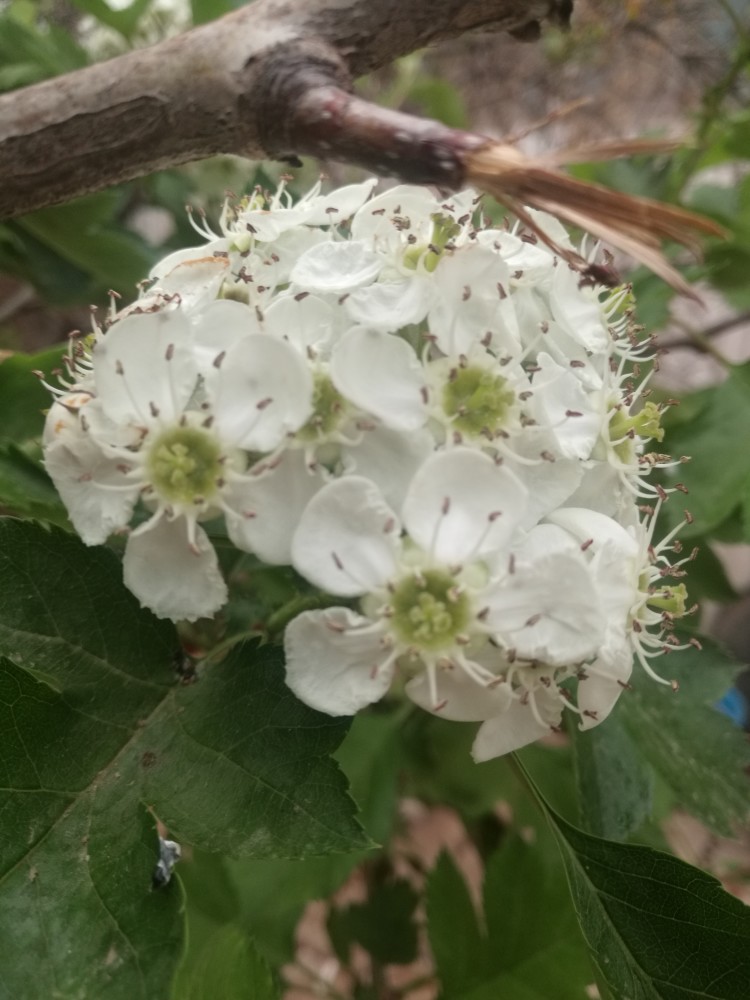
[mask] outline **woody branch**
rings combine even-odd
[[[416,49],[473,29],[507,30],[521,37],[536,37],[544,20],[567,24],[573,0],[411,0],[407,6],[396,0],[260,0],[227,16],[162,43],[0,97],[0,218],[18,215],[163,168],[223,152],[261,159],[311,154],[347,161],[408,180],[458,186],[464,181],[463,153],[481,147],[488,140],[420,119],[390,112],[350,96],[352,80]]]

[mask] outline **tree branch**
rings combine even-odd
[[[408,164],[446,138],[447,130],[434,123],[422,123],[403,151],[384,148],[384,131],[372,126],[370,146],[326,127],[318,114],[314,130],[305,123],[311,88],[340,110],[344,102],[325,87],[348,91],[353,79],[420,47],[478,28],[509,31],[521,37],[535,37],[543,19],[567,23],[573,0],[409,0],[271,0],[260,0],[227,16],[162,43],[0,97],[0,218],[21,214],[160,169],[218,153],[231,153],[261,159],[319,152],[412,180],[456,179],[455,170],[416,172]],[[351,105],[348,112],[365,116],[363,107]]]

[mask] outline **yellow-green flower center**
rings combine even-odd
[[[432,216],[433,228],[430,241],[427,245],[414,244],[405,252],[403,260],[406,267],[415,270],[421,260],[426,271],[432,273],[435,269],[448,244],[460,231],[460,226],[449,217],[437,213]]]
[[[151,484],[162,498],[172,503],[190,504],[200,499],[209,500],[215,495],[222,472],[221,451],[218,441],[208,432],[200,428],[173,427],[159,435],[151,446],[147,458],[147,467]]]
[[[686,610],[688,594],[685,585],[681,583],[677,585],[661,587],[647,598],[647,605],[656,610],[668,613],[671,617],[678,618],[684,616]]]
[[[342,422],[346,414],[347,406],[346,401],[335,388],[327,375],[317,372],[314,377],[313,398],[313,413],[306,423],[296,434],[297,439],[306,443],[314,443],[328,438]]]
[[[447,650],[454,645],[457,636],[465,632],[470,623],[471,611],[469,597],[457,587],[455,579],[448,573],[438,570],[423,570],[401,580],[396,587],[390,603],[393,611],[391,626],[399,640],[406,644],[428,652]]]
[[[617,456],[623,462],[631,461],[633,454],[632,434],[644,439],[654,439],[659,442],[663,440],[664,431],[660,423],[661,414],[657,405],[648,401],[637,414],[632,415],[623,407],[617,408],[609,420],[609,436]]]
[[[442,407],[446,415],[452,418],[452,427],[463,434],[472,437],[483,435],[496,436],[507,422],[509,410],[515,400],[515,396],[506,379],[481,366],[468,366],[454,371],[443,389]]]

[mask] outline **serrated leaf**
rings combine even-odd
[[[581,823],[585,830],[598,836],[613,840],[624,840],[650,815],[651,807],[652,779],[651,771],[617,715],[606,720],[606,724],[581,733],[575,725],[571,727]]]
[[[280,986],[268,965],[249,937],[241,928],[234,925],[227,925],[214,933],[201,951],[200,959],[193,968],[188,983],[176,1000],[278,1000],[281,995]]]
[[[335,757],[349,779],[352,794],[360,809],[360,819],[369,836],[378,843],[385,843],[392,831],[398,800],[398,773],[402,762],[399,732],[405,713],[410,711],[410,707],[405,705],[405,711],[395,711],[392,706],[380,706],[369,713],[359,713]]]
[[[447,853],[442,853],[428,878],[426,903],[429,940],[441,986],[441,997],[460,997],[485,978],[487,957],[485,940],[463,877]]]
[[[646,847],[619,844],[597,838],[574,828],[544,804],[562,854],[583,933],[614,1000],[737,1000],[746,995],[750,974],[750,908],[724,891],[717,879],[669,855]]]
[[[156,859],[152,820],[149,849],[144,848],[143,803],[148,803],[176,838],[213,850],[258,857],[357,849],[367,844],[355,821],[343,778],[329,757],[344,735],[349,721],[319,715],[297,702],[284,685],[280,650],[250,644],[236,650],[189,688],[175,685],[171,662],[177,646],[174,628],[142,610],[122,585],[120,563],[108,549],[88,549],[72,535],[5,518],[0,523],[0,656],[0,727],[4,733],[0,780],[4,836],[0,842],[0,932],[5,956],[34,955],[34,962],[15,961],[0,977],[10,996],[83,994],[100,998],[164,997],[179,943],[175,906],[160,901],[175,896],[149,892],[149,877]]]
[[[633,690],[624,693],[616,710],[633,739],[654,768],[674,791],[685,807],[718,832],[731,834],[735,824],[745,819],[750,811],[750,780],[746,771],[750,764],[750,746],[744,734],[714,706],[731,685],[739,667],[716,644],[706,640],[702,651],[692,648],[673,652],[659,661],[658,668],[663,676],[677,680],[680,688],[676,693],[666,686],[655,683],[641,673],[633,675]]]

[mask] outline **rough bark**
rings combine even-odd
[[[234,153],[257,159],[290,157],[304,153],[344,159],[407,179],[461,184],[461,150],[476,148],[478,138],[403,116],[391,116],[346,95],[354,78],[426,45],[475,29],[506,30],[522,38],[534,38],[543,20],[567,23],[573,0],[408,0],[260,0],[221,19],[164,42],[0,97],[0,218],[20,214],[156,170],[218,153]]]

